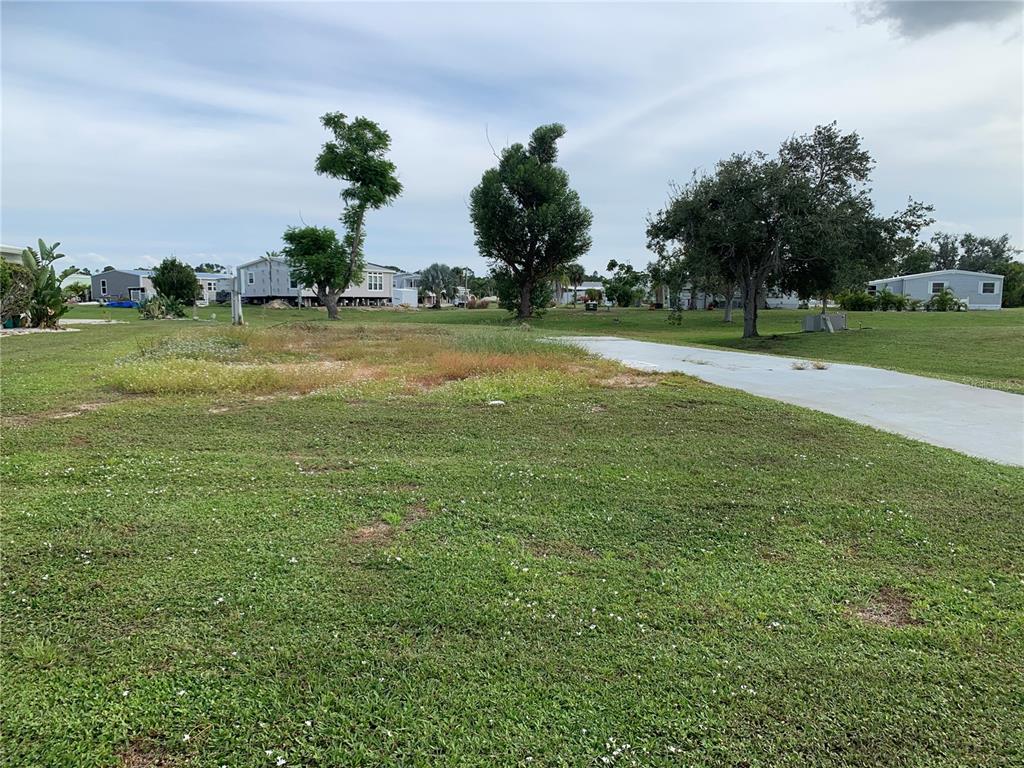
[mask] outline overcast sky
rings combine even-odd
[[[857,130],[878,163],[872,185],[880,210],[896,210],[910,196],[935,204],[938,229],[992,235],[1008,232],[1022,246],[1022,5],[984,2],[523,5],[32,3],[2,3],[2,242],[17,245],[58,239],[75,265],[149,266],[168,256],[233,265],[280,247],[282,230],[296,223],[339,226],[339,182],[315,176],[313,162],[325,137],[317,118],[329,110],[370,117],[389,130],[405,193],[391,208],[370,214],[366,251],[368,260],[418,269],[435,260],[482,269],[468,218],[468,192],[494,160],[486,135],[497,146],[526,139],[535,125],[557,121],[568,126],[559,159],[594,216],[593,247],[583,263],[601,269],[610,258],[645,266],[645,216],[665,203],[669,185],[737,150],[775,150],[784,138],[836,119],[843,130]]]

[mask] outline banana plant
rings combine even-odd
[[[73,266],[62,271],[58,277],[52,263],[66,256],[57,252],[60,242],[47,245],[41,238],[38,242],[38,251],[30,247],[25,248],[22,253],[23,264],[32,277],[32,295],[28,311],[32,327],[52,328],[57,326],[60,317],[68,311],[68,306],[61,292],[60,281],[76,271]]]

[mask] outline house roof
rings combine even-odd
[[[232,278],[232,275],[225,273],[218,273],[196,272],[197,279],[204,280],[213,280],[228,279]]]
[[[868,281],[868,284],[872,284],[886,282],[899,279],[903,279],[927,277],[942,275],[959,274],[1002,279],[1004,277],[998,274],[956,269],[946,269],[926,272],[903,275]]]

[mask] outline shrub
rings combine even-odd
[[[19,317],[28,312],[32,297],[33,289],[33,281],[31,273],[23,266],[19,264],[9,263],[5,260],[0,262],[0,322],[5,322],[9,319]]]
[[[841,309],[849,311],[871,311],[875,309],[877,305],[876,297],[871,295],[866,291],[849,291],[836,296],[836,300]]]
[[[941,312],[965,310],[967,307],[966,302],[960,300],[956,296],[950,289],[946,288],[939,293],[932,296],[925,305],[926,311],[936,311]]]
[[[489,305],[488,301],[482,299],[470,298],[467,303],[466,306],[467,309],[487,309]]]
[[[918,311],[925,303],[920,299],[912,298],[907,301],[907,310],[913,312]]]
[[[876,300],[877,309],[884,311],[894,310],[899,311],[903,311],[907,306],[907,298],[901,294],[895,294],[887,288],[877,295]]]
[[[186,313],[185,308],[179,301],[158,294],[142,302],[138,308],[141,319],[163,319],[184,317]]]

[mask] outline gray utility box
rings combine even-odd
[[[827,314],[823,315],[819,313],[805,316],[802,321],[802,331],[807,332],[826,331],[831,332],[843,330],[847,330],[847,317],[845,313]]]

